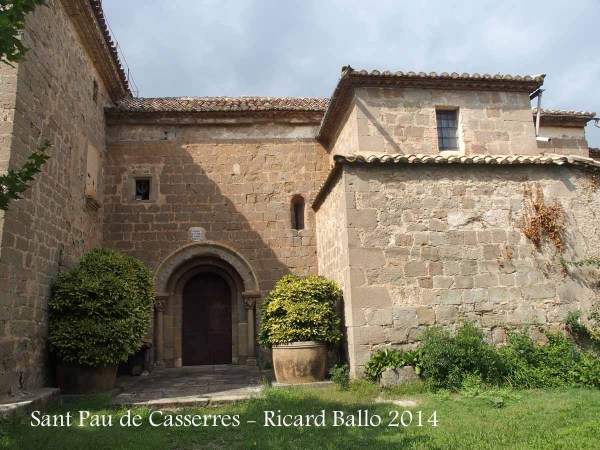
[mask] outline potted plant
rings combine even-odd
[[[272,348],[273,365],[277,381],[284,383],[304,383],[324,380],[327,366],[327,346],[331,347],[341,339],[340,320],[336,312],[336,304],[342,299],[342,293],[336,283],[321,276],[298,277],[288,274],[279,280],[274,288],[264,300],[261,307],[261,328],[258,339],[262,346]]]
[[[52,286],[52,295],[49,305],[50,312],[49,339],[51,350],[57,356],[56,373],[57,383],[63,393],[72,394],[92,393],[110,389],[114,386],[118,363],[124,361],[139,349],[141,339],[148,330],[153,312],[154,294],[152,274],[141,261],[111,249],[97,248],[85,254],[77,266],[58,275]]]

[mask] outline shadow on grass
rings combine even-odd
[[[141,427],[122,427],[118,421],[126,414],[127,408],[114,408],[107,397],[98,396],[78,400],[54,408],[46,414],[55,415],[72,413],[76,424],[79,419],[79,411],[88,411],[92,414],[112,416],[112,427],[99,427],[83,426],[35,428],[30,425],[30,416],[21,417],[11,422],[5,422],[0,425],[2,446],[6,448],[25,449],[43,448],[48,449],[163,449],[210,448],[245,449],[249,448],[272,449],[355,449],[372,447],[384,449],[410,448],[417,447],[433,448],[430,444],[431,437],[426,434],[414,434],[401,427],[388,427],[391,418],[388,414],[393,405],[333,401],[314,392],[299,390],[268,390],[265,398],[246,402],[215,407],[182,409],[175,412],[163,410],[163,415],[154,413],[155,422],[163,423],[168,414],[185,415],[216,415],[220,414],[239,415],[240,425],[236,427],[211,426],[187,427],[152,426],[149,419],[152,411],[144,408],[131,408],[131,415],[139,415],[143,418]],[[265,427],[265,410],[294,415],[313,415],[319,413],[325,409],[326,427]],[[382,421],[378,427],[360,426],[333,426],[333,411],[341,411],[346,418],[350,415],[356,415],[359,410],[368,410],[370,415],[381,415]]]
[[[579,388],[551,389],[509,392],[486,391],[480,395],[470,395],[442,393],[417,395],[420,405],[411,409],[414,423],[407,427],[387,427],[391,420],[389,411],[405,409],[392,404],[373,403],[376,398],[386,397],[391,400],[406,396],[382,390],[369,383],[354,383],[350,391],[340,391],[333,387],[320,388],[268,389],[264,398],[233,404],[182,409],[175,412],[164,410],[162,416],[155,413],[154,420],[161,423],[173,415],[206,415],[210,424],[214,415],[239,415],[239,427],[210,426],[184,427],[152,426],[149,421],[153,411],[143,408],[132,408],[129,414],[141,416],[141,427],[121,427],[118,420],[128,412],[127,408],[113,406],[108,397],[99,396],[80,399],[51,409],[48,414],[65,414],[69,411],[77,417],[80,410],[113,416],[113,426],[102,428],[72,426],[64,428],[32,428],[28,416],[9,422],[0,422],[1,437],[0,446],[13,449],[145,449],[245,449],[254,448],[271,450],[316,449],[320,450],[337,449],[453,449],[463,448],[487,450],[496,448],[567,449],[597,448],[600,411],[600,390]],[[326,410],[327,427],[264,427],[265,410],[294,415],[318,414],[322,410]],[[383,417],[379,427],[333,427],[332,411],[342,411],[346,417],[361,410]],[[435,428],[427,420],[435,410],[439,426]],[[491,402],[489,397],[498,395],[507,400],[500,405]],[[422,427],[417,424],[418,411],[422,411]]]

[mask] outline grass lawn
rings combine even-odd
[[[67,427],[32,427],[30,415],[13,421],[0,423],[0,443],[3,447],[19,449],[241,449],[253,448],[268,449],[393,449],[406,448],[429,449],[592,449],[600,447],[600,390],[576,389],[491,392],[475,396],[406,392],[381,392],[374,386],[361,381],[353,385],[350,391],[341,392],[334,387],[280,390],[270,388],[264,398],[235,404],[203,408],[187,408],[172,413],[180,415],[239,415],[240,426],[236,427],[211,426],[189,427],[150,426],[149,422],[151,410],[140,408],[131,409],[131,415],[141,415],[142,426],[126,428],[119,425],[119,419],[127,412],[127,408],[114,408],[107,397],[95,396],[53,408],[47,414],[65,414],[70,411],[78,423],[80,410],[112,416],[113,424],[109,427],[73,426]],[[324,409],[327,420],[325,427],[264,427],[265,410],[294,415],[317,414]],[[378,414],[383,420],[377,427],[344,426],[333,427],[333,411],[342,411],[347,421],[349,415],[357,415],[358,410],[368,410],[371,418]],[[409,413],[404,413],[403,419],[408,426],[389,427],[396,409],[401,412],[406,409],[390,404],[374,403],[374,399],[379,396],[391,399],[401,397],[419,400],[419,406],[410,408],[414,420],[409,426]],[[154,414],[154,422],[163,423],[168,412],[163,415]],[[427,421],[436,411],[437,427]],[[422,418],[422,426],[418,426],[419,410]]]

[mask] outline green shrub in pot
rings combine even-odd
[[[59,274],[52,286],[52,296],[49,304],[50,314],[50,346],[59,361],[90,367],[100,367],[118,364],[126,360],[139,349],[140,341],[149,328],[153,312],[154,296],[154,286],[152,274],[141,261],[111,249],[97,248],[85,254],[79,264],[73,268]]]
[[[281,278],[270,293],[262,302],[261,311],[262,326],[258,336],[258,341],[262,346],[272,348],[273,369],[278,382],[292,384],[316,382],[324,380],[327,366],[327,347],[332,349],[341,338],[340,319],[336,312],[336,307],[342,298],[342,293],[336,283],[321,276],[301,277],[288,275]]]
[[[314,341],[323,343],[331,347],[341,340],[340,319],[336,311],[336,305],[342,298],[342,292],[336,283],[322,276],[312,276],[302,277],[291,275],[286,275],[279,280],[273,289],[263,301],[261,307],[261,320],[262,326],[258,336],[259,343],[264,347],[268,347],[295,342]]]

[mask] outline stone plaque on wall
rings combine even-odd
[[[200,241],[205,240],[205,236],[206,232],[204,228],[200,227],[191,227],[189,230],[189,239],[192,241]]]

